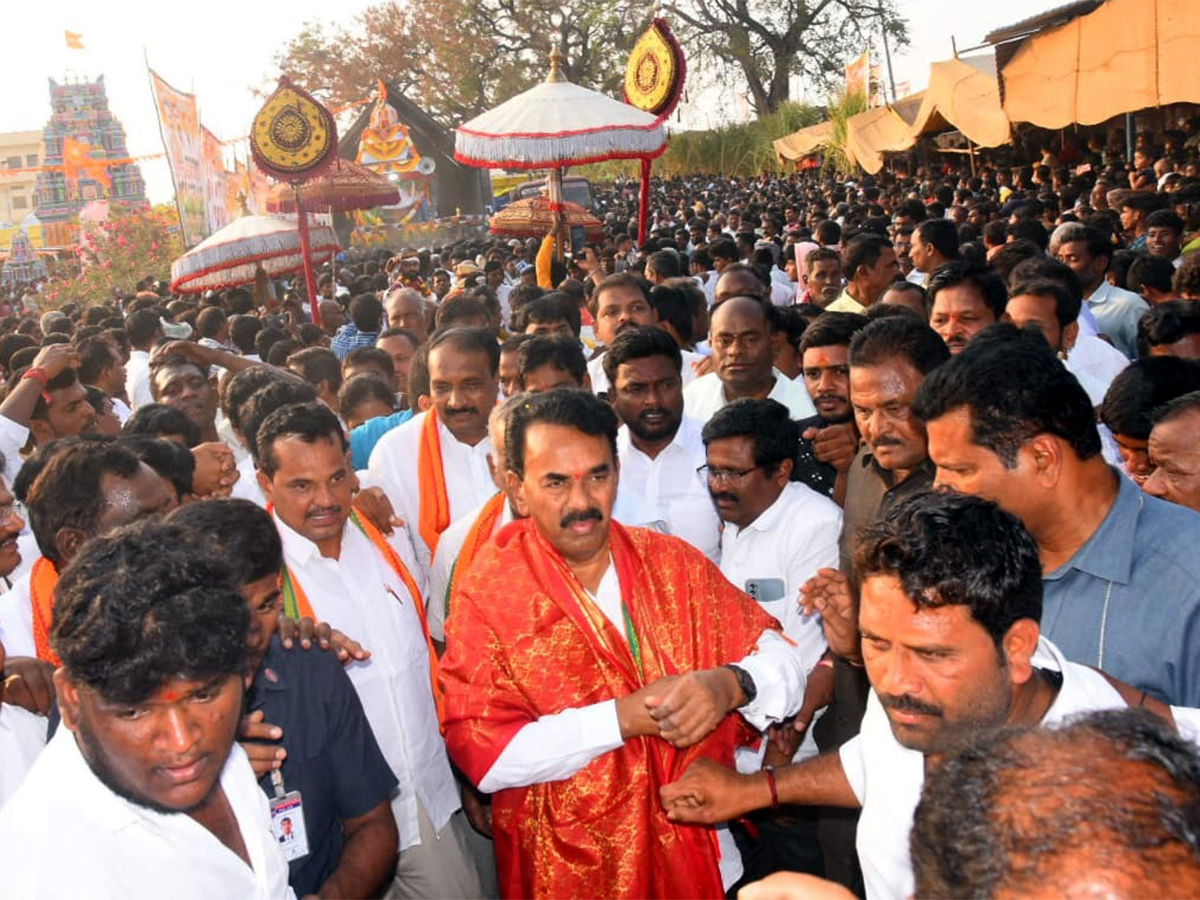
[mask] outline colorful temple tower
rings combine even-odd
[[[57,168],[38,174],[35,193],[36,215],[42,223],[46,247],[64,247],[74,244],[78,213],[91,200],[106,199],[113,203],[134,205],[146,203],[143,179],[138,164],[130,162],[123,126],[109,110],[103,75],[93,82],[59,83],[49,79],[52,115],[45,129],[45,166]]]

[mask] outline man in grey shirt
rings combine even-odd
[[[991,499],[1022,519],[1039,544],[1045,589],[1042,631],[1072,661],[1104,668],[1108,673],[1174,705],[1196,706],[1200,699],[1200,515],[1145,494],[1103,460],[1092,406],[1082,387],[1062,365],[1039,333],[1021,332],[1011,325],[997,325],[980,334],[962,353],[927,376],[917,394],[913,411],[926,422],[929,454],[937,468],[936,484]]]

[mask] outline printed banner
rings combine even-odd
[[[157,107],[164,145],[174,181],[185,246],[190,247],[202,240],[206,233],[207,225],[205,210],[206,190],[200,122],[195,96],[175,90],[152,70],[149,70]]]
[[[227,210],[228,189],[227,184],[228,174],[225,169],[224,154],[221,143],[208,129],[202,126],[203,165],[205,186],[206,235],[210,235],[226,225],[230,221]]]

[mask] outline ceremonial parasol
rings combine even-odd
[[[180,292],[199,292],[211,289],[215,290],[253,282],[260,266],[270,278],[302,269],[304,264],[297,218],[293,216],[243,216],[209,237],[174,262],[171,271],[171,289]],[[308,228],[309,242],[315,252],[333,253],[339,248],[332,229],[310,223]]]
[[[308,212],[345,212],[399,203],[399,189],[387,177],[349,160],[337,159],[320,175],[294,188],[290,185],[278,183],[268,191],[267,207],[270,212],[295,213],[297,208],[297,193],[302,207]]]
[[[550,71],[545,81],[456,128],[455,160],[472,166],[517,169],[550,168],[550,209],[557,210],[562,204],[562,168],[614,159],[648,159],[662,154],[666,147],[667,137],[660,118],[630,105],[567,81],[562,69],[565,57],[557,45],[550,51]]]
[[[568,229],[579,226],[585,228],[588,242],[602,243],[605,236],[602,222],[578,204],[563,201],[557,211],[560,220],[556,222],[555,211],[547,197],[533,197],[514,202],[490,218],[489,229],[491,234],[513,237],[541,237],[558,224]]]

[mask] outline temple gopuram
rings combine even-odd
[[[121,204],[142,204],[146,203],[144,183],[139,166],[130,160],[123,126],[109,109],[103,75],[92,82],[59,83],[49,79],[52,114],[45,128],[45,166],[50,170],[38,173],[35,195],[36,215],[42,224],[46,248],[70,247],[77,241],[79,211],[89,202],[102,199]]]

